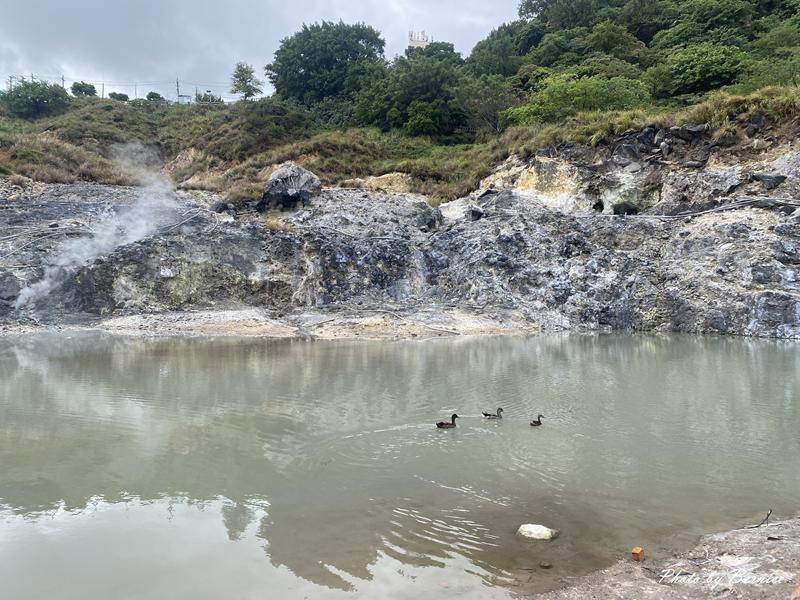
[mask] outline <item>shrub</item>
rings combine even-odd
[[[650,99],[650,95],[645,84],[639,81],[620,77],[605,78],[598,76],[593,76],[574,79],[564,75],[550,77],[545,88],[533,95],[531,103],[507,110],[503,114],[503,122],[505,126],[514,125],[525,125],[558,121],[570,115],[581,112],[613,109],[620,110],[632,108],[646,104]]]
[[[160,94],[154,91],[150,91],[146,96],[146,100],[150,102],[164,102],[165,98]]]
[[[126,102],[129,100],[129,96],[127,94],[115,92],[110,92],[109,94],[109,98],[113,100],[124,102]]]
[[[706,42],[687,47],[668,56],[665,62],[649,69],[645,73],[644,78],[650,85],[655,96],[663,97],[687,93],[704,92],[731,83],[741,74],[746,65],[746,55],[736,47],[715,44]]]
[[[66,91],[60,86],[40,81],[25,81],[2,95],[2,101],[10,114],[27,119],[33,119],[63,112],[69,104],[69,97]]]
[[[78,97],[97,96],[97,94],[95,86],[89,83],[76,81],[72,84],[71,89],[72,95]]]

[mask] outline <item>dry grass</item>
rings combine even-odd
[[[18,173],[45,182],[95,181],[106,183],[131,183],[130,179],[109,161],[97,154],[97,147],[137,138],[147,145],[161,147],[170,156],[193,146],[201,150],[172,175],[187,188],[225,192],[232,203],[245,203],[258,199],[273,166],[292,159],[318,174],[326,185],[335,185],[344,180],[399,171],[410,175],[412,191],[430,196],[434,202],[451,200],[469,194],[494,167],[512,154],[526,158],[545,148],[571,143],[594,145],[601,140],[654,123],[665,127],[687,123],[709,123],[714,138],[732,143],[742,139],[744,126],[757,112],[779,127],[794,123],[800,113],[800,94],[795,87],[773,87],[742,95],[718,93],[693,106],[680,110],[664,106],[653,106],[643,109],[577,114],[562,123],[511,128],[499,136],[471,144],[443,145],[431,139],[366,128],[315,132],[302,112],[265,102],[207,110],[189,107],[171,107],[152,109],[98,101],[76,103],[76,109],[40,124],[22,123],[0,116],[0,174]],[[36,133],[35,127],[46,127],[56,133]]]
[[[9,172],[28,177],[33,180],[48,183],[70,183],[78,181],[89,181],[119,185],[130,185],[134,183],[131,177],[110,161],[87,150],[64,141],[52,134],[30,134],[13,136],[10,140],[5,140],[0,149],[0,162]]]
[[[268,230],[274,233],[282,232],[283,233],[291,233],[295,231],[295,228],[289,223],[284,222],[279,216],[274,214],[272,215],[268,215],[265,219],[265,225]]]
[[[31,179],[22,175],[15,174],[8,177],[7,182],[13,186],[19,187],[25,189],[31,184]]]

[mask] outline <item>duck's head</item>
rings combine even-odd
[[[454,413],[455,414],[452,414],[451,419],[454,423],[457,418],[461,418],[456,414]]]
[[[540,414],[537,416],[537,420],[541,420],[544,416],[545,415]]]
[[[497,415],[499,415],[503,413],[503,408],[498,408],[497,411]]]

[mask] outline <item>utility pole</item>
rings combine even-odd
[[[138,87],[136,83],[134,83],[134,95],[135,99],[138,99]]]
[[[180,96],[181,98],[180,89],[179,79],[177,76],[176,78],[176,84],[177,98],[177,102],[180,103]]]
[[[14,81],[15,77],[12,75],[11,74],[8,78],[8,91],[13,91],[14,87]]]
[[[62,73],[61,79],[62,87],[64,90],[65,88],[65,78]]]
[[[104,82],[102,82],[101,86],[101,98],[105,99],[104,88]]]

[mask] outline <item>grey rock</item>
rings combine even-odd
[[[470,205],[467,210],[467,215],[471,221],[475,221],[479,220],[484,217],[485,213],[484,209],[479,206],[475,205]]]
[[[216,213],[221,213],[235,210],[234,209],[234,206],[227,202],[223,201],[219,201],[214,203],[210,206],[210,210]]]
[[[322,188],[320,179],[314,174],[293,163],[289,162],[278,168],[270,177],[266,185],[261,199],[256,208],[260,211],[277,208],[284,210],[291,210],[297,208],[298,204],[305,206],[313,197],[318,196]]]
[[[19,280],[12,272],[8,271],[4,272],[0,271],[0,303],[12,303],[18,296],[21,289],[21,285]]]
[[[785,175],[770,173],[758,172],[750,173],[750,180],[761,182],[766,190],[773,190],[779,186],[787,180],[787,176]]]

